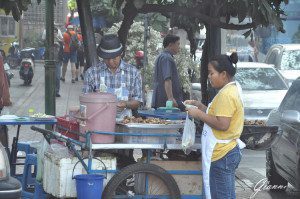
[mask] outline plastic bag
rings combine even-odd
[[[196,127],[194,121],[194,119],[190,119],[188,115],[189,114],[187,114],[183,131],[182,142],[182,147],[183,151],[187,154],[187,149],[189,149],[193,144],[194,146],[195,141],[195,137]]]
[[[37,174],[36,179],[38,182],[42,182],[43,181],[44,165],[44,154],[46,150],[47,152],[47,147],[48,149],[49,145],[45,138],[44,137],[40,145],[38,146],[37,147]]]

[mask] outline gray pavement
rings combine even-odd
[[[236,194],[238,199],[254,198],[261,199],[293,199],[300,198],[300,192],[295,191],[290,185],[287,192],[279,193],[273,193],[266,190],[258,191],[256,195],[254,195],[253,187],[260,181],[265,178],[265,155],[264,151],[258,151],[244,150],[241,163],[236,173]],[[26,87],[22,85],[23,83],[20,79],[17,70],[14,70],[15,76],[12,80],[10,90],[13,106],[4,111],[11,114],[22,115],[28,115],[28,108],[34,108],[36,112],[40,112],[44,113],[45,107],[44,76],[44,67],[43,63],[37,63],[35,69],[35,75],[31,86]],[[68,67],[67,75],[65,83],[61,82],[61,97],[56,98],[56,116],[62,116],[68,113],[68,109],[73,106],[79,106],[79,96],[81,93],[82,81],[80,80],[74,84],[71,83],[71,78],[70,67]],[[34,132],[27,126],[22,126],[21,129],[20,140],[25,141],[40,141],[43,137],[38,133]],[[13,126],[9,126],[10,144],[15,133],[16,135],[17,128]]]
[[[19,77],[18,70],[13,70],[15,77],[11,81],[11,85],[10,90],[13,106],[5,109],[4,112],[8,112],[15,115],[24,116],[28,115],[29,108],[34,108],[36,113],[45,113],[45,86],[44,81],[45,77],[44,72],[45,71],[44,66],[42,62],[37,62],[35,68],[35,72],[33,80],[31,86],[23,86],[23,81]],[[68,113],[69,107],[75,106],[79,106],[79,95],[81,94],[81,90],[83,82],[80,80],[74,84],[71,83],[71,77],[70,66],[68,66],[68,69],[65,83],[61,81],[61,87],[60,91],[61,97],[56,97],[56,116],[62,116]],[[21,129],[20,140],[41,140],[42,136],[38,133],[34,132],[30,130],[29,126],[22,126]],[[10,126],[10,142],[17,129],[16,127]]]

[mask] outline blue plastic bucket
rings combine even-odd
[[[81,175],[77,175],[74,177],[76,180],[77,199],[96,199],[102,198],[103,184],[104,175],[88,174],[82,174]]]

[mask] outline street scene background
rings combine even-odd
[[[295,190],[292,186],[289,186],[286,192],[279,193],[268,191],[262,182],[265,178],[265,151],[254,151],[245,149],[243,152],[242,160],[236,173],[236,191],[238,199],[246,199],[250,198],[263,199],[298,199],[300,196],[300,192]],[[31,87],[23,86],[23,82],[18,78],[13,78],[10,89],[11,97],[13,102],[13,106],[4,110],[16,115],[24,116],[28,115],[28,111],[31,107],[37,112],[43,112],[45,104],[44,93],[44,63],[38,60],[35,67],[35,74]],[[61,97],[56,99],[56,112],[57,116],[63,116],[68,113],[68,108],[75,106],[79,106],[79,97],[83,84],[82,80],[73,84],[71,82],[70,65],[68,68],[66,82],[61,84]],[[29,126],[21,126],[20,141],[42,141],[42,134],[32,131]],[[11,146],[12,138],[16,135],[17,126],[9,128],[10,147]],[[15,70],[13,71],[16,73],[19,71]],[[257,189],[254,191],[255,185]],[[257,190],[257,194],[254,194]]]

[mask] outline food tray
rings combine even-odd
[[[135,123],[121,124],[117,124],[116,132],[126,132],[130,134],[131,133],[148,134],[179,134],[178,130],[184,126],[184,123],[181,121],[176,123],[168,124],[151,124]],[[125,143],[129,143],[150,144],[165,144],[163,143],[171,144],[175,144],[176,142],[176,137],[165,137],[159,136],[161,137],[147,136],[122,136],[120,141],[119,142]]]
[[[186,116],[186,112],[171,112],[173,113],[159,111],[157,110],[142,110],[137,113],[142,117],[151,117],[164,119],[175,120],[185,120]]]
[[[265,150],[271,147],[271,145],[275,142],[276,142],[278,135],[278,126],[272,126],[252,125],[244,125],[243,131],[241,135],[241,140],[246,143],[246,148],[254,150]]]
[[[34,116],[30,117],[31,120],[40,121],[46,121],[55,119],[55,116],[48,115],[47,117],[32,117]]]

